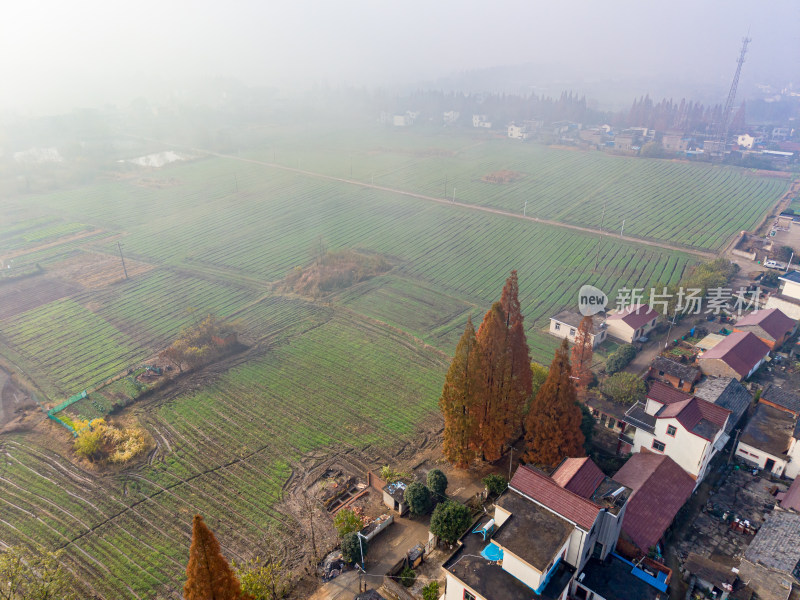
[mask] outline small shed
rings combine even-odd
[[[718,334],[711,333],[706,336],[695,344],[695,347],[701,350],[706,351],[712,348],[725,339],[725,336]]]
[[[406,484],[402,482],[397,482],[388,484],[382,488],[383,498],[384,504],[389,508],[399,513],[400,516],[404,515],[408,510],[408,505],[405,503],[404,496]]]

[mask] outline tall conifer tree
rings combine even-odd
[[[506,316],[500,302],[495,302],[486,314],[477,334],[478,345],[482,358],[475,409],[478,434],[475,439],[475,451],[485,460],[491,462],[501,457],[503,447],[509,439],[511,434],[506,412],[507,406],[506,401],[511,383],[512,360],[509,344],[509,333],[506,323]]]
[[[530,354],[524,330],[524,319],[522,315],[518,295],[518,284],[517,271],[513,269],[503,288],[501,298],[501,304],[506,316],[506,323],[508,330],[508,342],[511,359],[511,382],[504,399],[505,412],[510,436],[515,437],[520,433],[525,411],[532,392],[532,374],[530,368]]]
[[[580,398],[585,398],[586,392],[593,378],[591,368],[593,357],[592,335],[593,324],[593,320],[592,316],[584,316],[578,328],[575,344],[572,349],[572,365],[575,376],[575,384],[577,393]]]
[[[476,375],[481,354],[477,349],[477,341],[474,327],[469,317],[467,324],[456,348],[455,354],[448,371],[439,402],[439,406],[445,420],[443,448],[443,454],[448,461],[459,468],[466,468],[474,457],[474,439],[477,434],[474,405],[477,388]]]
[[[550,367],[547,379],[538,392],[532,403],[526,419],[526,450],[523,458],[528,462],[545,466],[554,466],[566,457],[579,457],[584,455],[584,437],[580,428],[582,418],[574,385],[570,377],[569,348],[565,338],[555,355]]]
[[[206,525],[200,515],[195,515],[193,523],[193,533],[189,560],[186,571],[187,580],[184,586],[184,600],[246,600],[250,597],[242,594],[240,583],[221,551],[220,546],[214,535]]]

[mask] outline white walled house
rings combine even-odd
[[[487,120],[487,116],[484,114],[473,114],[472,119],[474,129],[475,128],[486,128],[491,129],[492,123]]]
[[[621,528],[630,489],[605,476],[589,458],[564,460],[552,478],[528,466],[520,466],[509,484],[509,488],[497,501],[494,514],[483,517],[459,540],[459,549],[442,565],[446,578],[445,600],[530,600],[537,598],[564,600],[571,598],[604,598],[616,600],[602,575],[608,568],[617,568],[626,588],[636,590],[637,599],[654,600],[667,586],[654,587],[632,574],[633,566],[613,553]],[[478,531],[489,523],[491,518],[495,529],[485,538]]]
[[[633,452],[652,452],[667,455],[695,479],[698,485],[706,474],[709,463],[715,454],[724,447],[730,437],[725,430],[732,411],[707,401],[690,395],[655,381],[649,390],[645,404],[638,402],[626,412],[626,422],[635,428]]]
[[[513,123],[508,125],[507,134],[509,138],[513,139],[517,139],[524,140],[528,138],[528,129],[524,126],[519,126]]]
[[[610,314],[606,320],[608,335],[625,342],[631,343],[650,332],[655,326],[660,315],[646,304],[636,304],[627,307],[620,311],[616,311]]]
[[[800,470],[800,446],[797,439],[800,434],[797,427],[797,418],[791,413],[760,402],[740,436],[736,450],[736,457],[748,463],[775,475],[795,478]]]
[[[566,310],[550,318],[550,324],[549,333],[554,336],[575,343],[579,327],[583,317],[579,312]],[[604,324],[599,316],[593,317],[593,324],[591,332],[592,347],[593,349],[605,341],[607,332]]]

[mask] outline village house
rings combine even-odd
[[[743,148],[750,150],[756,145],[764,143],[764,137],[760,135],[753,136],[753,135],[746,133],[737,136],[737,145]]]
[[[550,318],[550,324],[549,333],[554,336],[575,343],[578,330],[583,317],[580,313],[573,311],[565,310]],[[606,338],[606,329],[604,323],[599,319],[593,319],[593,323],[590,335],[593,349],[599,346]]]
[[[695,481],[688,473],[669,457],[661,454],[640,453],[632,455],[614,476],[615,480],[633,490],[627,507],[622,529],[622,535],[618,543],[618,551],[633,560],[646,555],[651,548],[659,544],[678,512],[690,497],[695,489]]]
[[[767,405],[777,409],[786,411],[792,414],[796,418],[800,417],[800,396],[779,387],[769,382],[763,389],[758,403]]]
[[[747,379],[760,367],[769,356],[770,348],[754,334],[750,332],[733,332],[722,341],[698,356],[698,364],[705,375],[720,377],[731,377],[741,380]]]
[[[800,434],[796,417],[791,413],[759,402],[754,413],[741,433],[736,449],[736,457],[748,463],[775,475],[795,478],[800,468],[800,446],[797,438]]]
[[[796,477],[786,492],[778,492],[777,497],[780,503],[780,508],[783,510],[790,510],[800,513],[800,477]]]
[[[527,465],[520,466],[509,483],[509,489],[496,501],[494,514],[485,516],[459,540],[459,548],[443,566],[446,578],[445,600],[529,600],[533,597],[551,600],[565,600],[569,598],[619,600],[653,600],[667,589],[670,573],[665,567],[653,578],[630,564],[613,553],[621,528],[630,489],[605,476],[590,459],[567,459],[555,471],[552,478]]]
[[[697,587],[708,592],[716,600],[727,600],[736,589],[737,592],[745,586],[738,578],[738,569],[723,565],[710,559],[692,552],[684,563],[683,568],[696,578]]]
[[[458,119],[460,115],[460,112],[453,110],[443,112],[443,121],[445,125],[454,124]]]
[[[513,139],[517,139],[524,140],[528,138],[529,134],[527,127],[523,126],[519,126],[512,122],[512,123],[508,125],[507,134],[509,138]]]
[[[492,123],[487,120],[487,116],[484,114],[473,114],[472,118],[473,128],[484,128],[491,129]]]
[[[665,133],[662,138],[662,146],[666,152],[687,152],[689,140],[681,133]]]
[[[620,133],[614,137],[614,149],[623,152],[630,153],[638,151],[640,147],[640,139],[637,134],[629,133]]]
[[[636,304],[627,307],[620,311],[616,311],[609,315],[606,320],[606,324],[608,335],[627,343],[631,343],[646,335],[655,327],[659,314],[646,304]]]
[[[670,359],[663,356],[658,356],[651,365],[648,372],[648,377],[668,384],[685,392],[691,392],[695,385],[700,379],[702,375],[701,370],[693,366],[684,364]]]
[[[638,402],[627,411],[625,421],[635,429],[633,437],[633,452],[652,452],[669,456],[699,483],[705,475],[709,463],[715,454],[723,448],[729,439],[726,429],[731,411],[708,401],[689,395],[660,382],[653,382],[648,392],[645,404]]]
[[[778,293],[771,293],[764,306],[768,309],[773,308],[778,308],[789,317],[795,320],[800,319],[800,271],[793,271],[779,277],[780,285]]]
[[[737,320],[733,328],[733,332],[752,332],[773,351],[778,349],[797,331],[797,320],[790,318],[778,308],[768,308],[750,313]]]
[[[772,510],[748,547],[739,566],[739,576],[755,592],[760,600],[788,600],[793,589],[800,586],[800,514],[782,510]]]

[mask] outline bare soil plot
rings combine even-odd
[[[80,291],[79,287],[58,278],[40,275],[0,284],[0,319],[11,317],[64,297],[69,296]]]
[[[482,181],[501,184],[511,183],[520,179],[526,176],[520,172],[509,170],[500,170],[489,173],[482,178]]]
[[[80,252],[66,259],[52,264],[49,268],[60,277],[74,282],[88,289],[98,289],[125,279],[120,257],[111,255],[91,252]],[[154,266],[146,263],[130,259],[125,259],[125,268],[130,278],[152,270]]]

